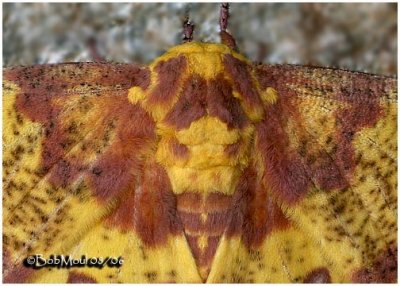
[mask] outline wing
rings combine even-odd
[[[359,73],[325,69],[283,66],[264,66],[259,69],[260,82],[263,86],[275,88],[281,101],[270,110],[271,116],[276,116],[277,122],[271,122],[268,117],[259,128],[260,146],[266,170],[265,183],[274,184],[273,192],[287,207],[286,214],[293,223],[297,227],[320,246],[314,250],[320,254],[328,264],[319,266],[327,268],[333,281],[374,282],[394,282],[397,276],[397,269],[391,269],[397,262],[397,117],[396,80]],[[280,143],[261,136],[275,129],[283,131]],[[281,144],[273,158],[268,152],[270,143]],[[276,164],[274,170],[268,166]]]
[[[138,66],[98,64],[65,64],[15,68],[5,70],[5,76],[3,103],[3,139],[4,189],[3,206],[4,244],[6,265],[4,271],[4,281],[23,281],[31,279],[32,271],[22,266],[21,261],[31,254],[39,253],[46,255],[61,253],[78,240],[80,235],[107,214],[113,203],[132,182],[133,178],[129,177],[121,178],[123,168],[132,168],[132,172],[138,172],[138,157],[126,160],[124,154],[135,149],[119,151],[126,144],[120,136],[125,134],[124,125],[132,118],[146,121],[145,114],[140,110],[127,104],[126,94],[130,86],[141,83],[146,88],[146,70]],[[142,145],[148,145],[152,135],[150,130],[135,135],[143,136]]]
[[[255,70],[261,88],[278,94],[277,102],[266,107],[265,118],[256,125],[255,151],[252,157],[256,170],[244,175],[239,184],[247,190],[237,200],[237,204],[244,206],[237,215],[233,214],[232,222],[242,227],[241,237],[224,238],[215,257],[214,271],[210,275],[210,281],[243,282],[396,282],[397,276],[397,81],[394,79],[338,70],[285,65],[260,65]]]
[[[161,279],[173,281],[179,278],[179,273],[173,272],[167,277],[153,277],[158,273],[147,270],[154,265],[154,260],[165,259],[167,265],[173,259],[192,262],[190,251],[184,252],[186,241],[177,239],[170,248],[182,254],[174,258],[165,258],[168,252],[160,250],[145,252],[147,246],[163,242],[167,243],[168,233],[177,233],[177,226],[170,223],[174,208],[172,195],[168,191],[169,181],[164,171],[152,161],[156,139],[154,122],[148,114],[137,105],[130,103],[127,97],[130,87],[146,89],[150,82],[148,68],[136,65],[99,63],[45,65],[8,69],[4,70],[3,105],[3,243],[4,282],[40,281],[45,282],[73,282],[116,281],[111,279],[113,274],[122,272],[120,268],[97,269],[93,268],[66,269],[48,268],[39,270],[27,267],[25,259],[30,255],[41,254],[45,259],[53,255],[75,254],[78,259],[83,255],[124,257],[125,268],[118,281],[134,281],[133,269],[141,269],[149,275],[135,279],[140,281]],[[142,257],[150,253],[152,258],[145,263]],[[134,258],[125,257],[129,250]]]

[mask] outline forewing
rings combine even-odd
[[[149,73],[147,68],[138,65],[97,63],[80,63],[74,64],[44,65],[6,69],[3,73],[3,225],[4,237],[3,241],[4,281],[13,282],[33,281],[38,272],[23,266],[22,261],[30,254],[43,254],[44,258],[52,254],[62,254],[73,246],[93,226],[113,210],[127,193],[135,190],[137,177],[141,175],[143,163],[155,144],[154,123],[144,110],[128,101],[128,89],[134,86],[146,89],[149,83]]]
[[[395,282],[397,275],[397,83],[395,79],[339,70],[285,65],[262,65],[255,68],[261,87],[276,89],[279,98],[277,103],[267,106],[265,119],[258,124],[256,143],[263,170],[263,183],[285,210],[285,214],[291,222],[292,228],[297,229],[304,238],[287,237],[289,241],[298,240],[310,241],[313,246],[312,252],[317,253],[321,262],[320,268],[310,269],[305,273],[309,249],[299,250],[295,243],[285,242],[285,250],[293,256],[285,263],[288,273],[298,273],[301,268],[305,279],[317,278],[327,271],[333,282],[353,281],[358,282]]]

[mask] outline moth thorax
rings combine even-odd
[[[264,118],[264,105],[274,104],[277,99],[277,94],[271,89],[262,90],[259,84],[252,65],[245,57],[222,44],[198,43],[194,42],[184,44],[173,48],[158,58],[149,66],[150,72],[150,85],[146,88],[135,86],[130,89],[128,97],[131,103],[141,105],[152,117],[156,123],[164,121],[178,128],[187,128],[190,123],[207,114],[211,116],[218,117],[230,127],[241,128],[250,122],[253,123],[258,122]]]

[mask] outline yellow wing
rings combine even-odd
[[[128,89],[133,86],[145,89],[150,84],[147,68],[131,65],[88,64],[65,64],[6,70],[3,101],[4,199],[4,281],[59,282],[202,282],[177,217],[176,203],[166,171],[153,160],[157,141],[153,121],[142,108],[128,101]],[[261,66],[256,69],[260,88],[271,88],[277,91],[278,102],[267,105],[264,119],[256,125],[252,162],[259,170],[246,170],[234,200],[238,207],[232,210],[227,230],[218,247],[207,282],[299,282],[394,281],[397,274],[396,143],[396,80],[340,71],[288,66]],[[54,269],[50,268],[38,270],[23,266],[24,259],[33,254],[42,254],[44,258],[54,254],[70,254],[75,257],[123,257],[123,267]]]
[[[193,279],[199,279],[194,262],[185,240],[177,238],[170,246],[169,234],[178,234],[180,229],[171,223],[174,205],[169,202],[172,196],[168,191],[168,179],[164,171],[152,161],[156,139],[154,122],[144,110],[128,101],[128,89],[132,87],[146,89],[149,84],[149,68],[135,65],[91,63],[45,65],[8,69],[4,70],[3,117],[3,180],[4,282],[61,282],[174,281],[180,279],[180,271],[168,268],[184,261],[188,264],[186,269],[193,267]],[[34,269],[27,264],[26,258],[37,253],[48,259],[52,255],[71,255],[80,260],[81,256],[122,259],[124,267],[103,267],[60,269],[54,268]],[[165,273],[152,272],[154,264],[163,258],[166,263]],[[147,250],[146,247],[163,244],[167,247]],[[180,253],[172,258],[165,249]]]
[[[339,70],[283,65],[262,65],[255,68],[260,85],[263,89],[272,88],[277,92],[278,102],[266,107],[265,117],[257,126],[253,158],[261,176],[249,209],[244,212],[242,236],[223,239],[216,255],[209,281],[242,282],[395,282],[397,278],[397,83],[395,79]]]

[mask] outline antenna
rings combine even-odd
[[[234,50],[238,51],[235,40],[232,35],[228,32],[227,31],[229,15],[229,3],[222,3],[220,7],[220,22],[219,20],[220,28],[220,33],[221,43],[222,43],[228,46]]]
[[[190,20],[189,13],[189,7],[187,7],[183,24],[183,43],[190,42],[193,40],[193,34],[195,26]]]

